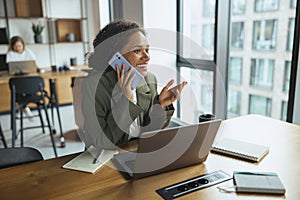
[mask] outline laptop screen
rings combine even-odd
[[[9,72],[10,74],[23,73],[36,73],[37,71],[37,66],[34,60],[30,60],[26,61],[22,61],[10,62],[8,63],[9,67]]]

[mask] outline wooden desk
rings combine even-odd
[[[76,67],[76,70],[75,70],[56,72],[35,73],[26,75],[24,76],[40,76],[44,78],[45,88],[45,90],[49,92],[49,79],[55,79],[56,81],[56,85],[58,100],[59,104],[66,104],[71,103],[73,102],[72,93],[71,83],[73,77],[84,76],[87,74],[86,72],[79,70],[87,67]],[[0,101],[0,113],[10,111],[10,98],[9,79],[14,76],[6,75],[0,77],[0,92],[1,96]]]
[[[250,115],[242,117],[228,120],[221,124],[220,132],[225,136],[232,136],[236,138],[267,145],[270,147],[270,153],[258,164],[252,163],[214,154],[210,154],[207,161],[203,164],[189,167],[178,170],[133,181],[127,181],[121,176],[119,172],[107,166],[100,169],[94,174],[90,174],[72,170],[62,169],[61,166],[77,155],[72,155],[28,164],[0,170],[0,199],[76,199],[141,199],[146,200],[161,199],[159,195],[155,192],[156,189],[206,173],[221,169],[230,174],[235,170],[273,171],[278,173],[286,188],[286,193],[285,198],[289,200],[300,199],[300,192],[299,188],[300,182],[300,163],[299,159],[300,149],[300,126],[290,124],[276,120],[256,115]],[[255,195],[250,195],[231,193],[223,193],[218,190],[216,185],[184,196],[178,199],[228,200],[239,199],[281,199],[285,196]],[[232,186],[232,180],[217,185],[220,186]]]

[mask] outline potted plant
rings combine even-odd
[[[35,43],[42,43],[42,36],[41,34],[45,27],[44,25],[40,24],[41,23],[35,24],[33,22],[32,26],[32,30],[34,33],[34,39]]]

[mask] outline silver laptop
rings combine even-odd
[[[117,154],[112,161],[126,179],[136,179],[160,173],[201,163],[205,161],[211,149],[214,140],[221,122],[221,120],[212,120],[214,121],[202,122],[202,123],[178,127],[143,133],[138,140],[138,147],[137,151],[131,151]]]
[[[8,63],[9,69],[9,74],[15,75],[13,74],[19,74],[36,73],[38,68],[35,61],[33,60],[29,60],[25,61],[18,61],[10,62]]]

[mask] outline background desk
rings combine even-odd
[[[56,85],[58,100],[59,104],[66,104],[71,103],[73,102],[72,93],[71,82],[72,84],[72,78],[80,76],[85,76],[86,72],[81,71],[80,69],[85,68],[87,67],[73,67],[77,69],[75,70],[56,72],[35,73],[26,75],[24,76],[40,76],[44,78],[45,88],[45,90],[49,92],[49,79],[55,79],[56,81]],[[0,101],[0,113],[10,111],[10,98],[9,79],[14,76],[5,75],[7,76],[1,76],[0,79],[0,92],[1,96]]]
[[[90,174],[61,168],[61,166],[77,155],[72,155],[28,164],[0,170],[0,199],[4,200],[9,199],[100,199],[139,199],[148,200],[161,199],[155,190],[168,185],[210,172],[221,169],[230,174],[235,170],[273,171],[278,173],[287,190],[285,198],[289,200],[300,200],[300,192],[299,188],[300,182],[300,163],[299,159],[300,151],[300,127],[276,120],[256,115],[250,115],[242,117],[228,120],[223,122],[219,133],[223,136],[232,136],[236,138],[267,145],[270,147],[270,152],[259,164],[252,163],[214,154],[210,154],[207,161],[201,165],[197,165],[133,181],[127,181],[121,176],[119,172],[107,166],[100,169],[94,174]],[[235,193],[223,193],[218,190],[216,185],[184,196],[178,199],[228,200],[241,199],[283,199],[285,196],[253,195],[238,195]],[[232,186],[232,180],[217,185],[220,186]]]

